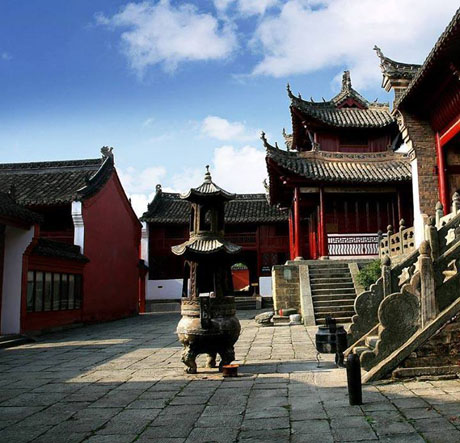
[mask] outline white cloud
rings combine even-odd
[[[279,4],[279,0],[214,0],[214,4],[216,9],[220,12],[226,11],[231,5],[236,5],[236,10],[242,15],[250,16],[253,15],[262,15],[269,9]]]
[[[4,51],[5,52],[1,52],[0,57],[2,60],[7,61],[11,60],[12,58],[12,57],[9,53]]]
[[[378,2],[374,0],[287,0],[276,15],[265,16],[256,29],[252,43],[262,51],[264,57],[252,72],[256,75],[268,75],[279,77],[295,74],[302,74],[320,70],[325,68],[346,66],[352,70],[354,84],[361,86],[378,81],[381,76],[377,59],[372,49],[375,43],[390,57],[413,63],[422,62],[457,8],[459,0],[443,0],[442,5],[431,0],[383,0]]]
[[[225,145],[214,150],[213,158],[210,168],[213,180],[217,184],[230,192],[241,193],[259,193],[264,192],[263,181],[266,177],[265,154],[263,150],[250,146],[245,146],[239,149],[229,145]],[[188,169],[179,174],[174,175],[172,179],[172,188],[180,192],[184,192],[191,188],[200,185],[203,181],[205,170],[205,165],[199,169]]]
[[[141,75],[148,66],[160,64],[168,71],[174,71],[181,62],[191,61],[225,59],[236,49],[237,42],[233,27],[227,23],[221,22],[211,14],[199,12],[195,6],[187,3],[183,3],[176,6],[170,4],[170,0],[148,1],[140,3],[129,3],[118,13],[109,18],[101,14],[96,16],[98,23],[106,26],[125,29],[121,36],[123,49],[132,67]]]
[[[151,117],[147,118],[143,123],[142,126],[144,127],[148,127],[152,125],[155,121],[155,118]]]
[[[129,194],[143,193],[150,192],[155,188],[156,184],[160,183],[166,174],[166,169],[160,165],[155,167],[149,167],[139,171],[135,168],[129,166],[126,170],[118,168],[117,170],[122,184],[126,192]]]
[[[231,122],[223,118],[216,116],[207,116],[203,121],[201,125],[201,132],[203,135],[224,141],[246,141],[256,139],[260,131],[246,128],[245,124],[241,122]]]
[[[265,152],[252,146],[245,146],[239,149],[229,145],[215,148],[210,168],[213,180],[217,184],[230,192],[241,193],[264,193],[263,181],[266,177]],[[205,165],[201,168],[188,168],[179,173],[173,174],[165,187],[164,183],[167,176],[165,167],[149,167],[140,171],[131,167],[124,169],[118,168],[118,173],[125,191],[130,199],[134,210],[139,217],[147,210],[147,206],[155,196],[155,189],[157,184],[163,184],[162,188],[164,192],[175,192],[184,193],[192,187],[197,187],[203,182],[205,171]]]

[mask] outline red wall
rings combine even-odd
[[[232,270],[232,274],[233,286],[235,291],[238,291],[248,286],[250,282],[249,281],[249,270],[247,269],[239,269],[237,270]]]
[[[128,202],[115,171],[107,184],[94,196],[83,202],[83,217],[85,229],[85,237],[84,254],[91,261],[85,265],[83,288],[83,321],[95,321],[108,320],[136,314],[138,310],[139,278],[139,245],[141,233],[141,225]]]

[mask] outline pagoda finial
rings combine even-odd
[[[211,175],[209,169],[209,165],[206,165],[206,171],[205,175],[204,180],[206,183],[211,183],[212,181]]]
[[[351,83],[351,79],[350,72],[351,71],[348,70],[344,71],[342,79],[342,91],[350,91],[352,87]]]

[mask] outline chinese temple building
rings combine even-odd
[[[382,86],[388,91],[394,89],[395,97],[393,114],[396,118],[405,143],[411,151],[413,173],[414,217],[414,225],[417,243],[423,240],[424,215],[432,215],[437,201],[441,202],[445,214],[449,213],[452,195],[460,190],[460,10],[459,8],[422,65],[413,65],[395,61],[385,56],[379,48],[375,48],[380,59],[383,76]]]
[[[287,149],[271,146],[263,133],[262,137],[266,150],[266,160],[269,178],[268,189],[270,204],[289,209],[289,236],[290,258],[301,257],[305,258],[374,256],[378,255],[378,231],[386,231],[388,225],[398,226],[400,220],[404,219],[409,226],[412,221],[411,163],[407,153],[397,152],[402,142],[396,121],[390,112],[388,104],[370,102],[353,89],[349,71],[343,73],[341,92],[328,101],[316,102],[293,95],[288,84],[292,125],[292,134],[283,133]]]
[[[235,259],[235,264],[232,268],[235,290],[246,289],[238,291],[238,295],[271,295],[271,269],[273,265],[283,264],[289,257],[287,212],[269,205],[265,194],[236,194],[234,199],[225,203],[224,213],[225,223],[225,239],[242,246],[242,250]],[[158,300],[177,300],[181,293],[184,264],[183,257],[171,254],[171,247],[188,239],[190,227],[190,203],[180,198],[180,194],[164,192],[158,184],[155,196],[141,219],[144,224],[142,246],[142,257],[149,266],[149,274],[146,291],[147,306]]]
[[[141,269],[139,261],[139,249],[141,226],[119,181],[111,148],[103,147],[101,158],[81,160],[0,164],[0,251],[3,262],[0,267],[0,334],[28,333],[76,323],[111,320],[136,314],[138,310]]]

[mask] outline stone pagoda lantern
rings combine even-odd
[[[219,369],[235,360],[234,345],[240,334],[240,323],[236,316],[231,270],[232,261],[231,256],[239,252],[241,247],[224,240],[224,203],[234,198],[234,194],[230,194],[213,183],[207,166],[207,171],[202,185],[191,190],[180,198],[191,202],[190,229],[190,239],[182,244],[172,247],[172,252],[177,255],[183,255],[185,260],[181,310],[182,317],[177,327],[177,334],[184,347],[182,357],[187,373],[197,373],[197,366],[195,360],[199,354],[208,354],[207,367],[215,367],[217,353],[221,358]]]

